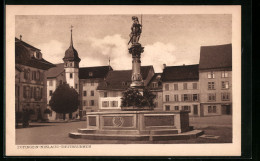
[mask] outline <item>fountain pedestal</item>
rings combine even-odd
[[[203,131],[199,130],[193,130],[189,125],[189,120],[188,111],[177,111],[173,112],[163,111],[118,111],[112,112],[106,111],[108,112],[93,112],[87,113],[87,128],[79,129],[78,128],[78,132],[69,134],[70,137],[75,138],[95,139],[100,140],[135,140],[139,141],[156,140],[169,140],[184,139],[195,138],[198,136],[203,134]]]

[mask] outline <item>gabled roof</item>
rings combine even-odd
[[[40,69],[46,70],[52,67],[54,67],[55,66],[51,63],[42,58],[41,59],[37,59],[33,57],[31,57],[33,51],[38,50],[39,53],[40,51],[40,50],[20,40],[16,38],[15,39],[15,63]]]
[[[174,66],[168,66],[163,70],[162,79],[163,82],[172,81],[180,81],[197,80],[199,79],[198,64],[194,64],[196,65],[192,65]]]
[[[155,73],[152,78],[148,84],[148,87],[149,85],[150,89],[162,89],[162,85],[161,81],[162,77],[161,79],[162,73]],[[158,86],[159,87],[155,88],[152,86],[152,82],[157,82],[158,84]]]
[[[108,72],[108,74],[105,81],[101,83],[100,84],[97,89],[100,90],[123,90],[128,89],[131,83],[132,70],[114,70],[116,71],[112,71]],[[141,73],[143,80],[147,79],[148,74],[151,69],[153,69],[153,66],[142,66],[141,69]]]
[[[207,69],[227,68],[232,68],[232,44],[224,44],[226,45],[208,46],[202,46],[200,50],[200,57],[199,68],[200,70]]]
[[[46,73],[46,77],[49,78],[54,78],[58,76],[60,74],[65,71],[64,68],[64,63],[59,63],[61,64],[55,64],[56,66],[52,68],[49,69]]]
[[[107,73],[111,70],[113,70],[111,66],[97,66],[95,67],[87,67],[79,68],[79,79],[85,79],[98,78],[102,78],[104,79],[107,75]],[[92,72],[92,76],[91,74]]]
[[[37,48],[21,40],[17,38],[15,38],[15,42],[19,42],[23,44],[25,46],[35,50],[39,50],[39,51],[41,50]]]

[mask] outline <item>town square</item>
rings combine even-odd
[[[233,111],[232,96],[232,68],[231,15],[144,15],[109,15],[65,16],[16,16],[15,49],[15,124],[16,144],[101,144],[114,143],[137,144],[160,143],[164,144],[185,143],[232,143],[232,115]]]

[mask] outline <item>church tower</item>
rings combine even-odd
[[[78,57],[78,53],[75,48],[74,50],[73,44],[72,33],[72,27],[74,26],[71,26],[71,36],[70,47],[66,50],[65,55],[63,59],[64,63],[64,67],[66,76],[66,80],[68,84],[72,87],[78,92],[79,92],[79,62],[82,60]]]

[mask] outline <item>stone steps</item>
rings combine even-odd
[[[134,134],[132,135],[137,134],[150,134],[154,135],[159,134],[177,134],[178,132],[178,130],[176,129],[168,129],[152,130],[145,130],[141,131],[137,130],[103,130],[87,129],[78,129],[78,133],[91,134]]]
[[[139,141],[149,141],[170,140],[179,140],[194,139],[203,134],[205,133],[201,130],[193,130],[191,131],[178,134],[159,134],[161,135],[155,134],[111,134],[89,133],[79,133],[77,132],[73,133],[69,133],[69,137],[76,139],[79,138],[91,140],[120,140]]]

